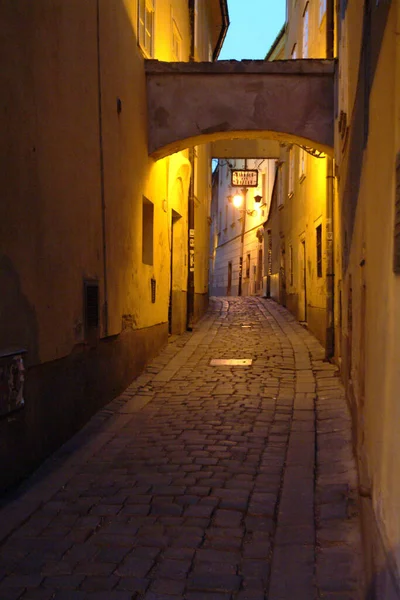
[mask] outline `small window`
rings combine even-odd
[[[154,18],[154,9],[153,0],[138,0],[138,41],[139,45],[144,52],[146,56],[151,57],[153,56]]]
[[[318,225],[316,229],[316,259],[317,273],[317,277],[322,277],[322,225]]]
[[[292,49],[291,55],[291,59],[293,60],[297,59],[297,44],[295,43]]]
[[[299,177],[300,181],[304,181],[303,180],[306,176],[306,152],[302,147],[299,152]]]
[[[143,196],[142,213],[142,263],[149,265],[153,265],[153,240],[154,218],[154,207],[150,200]]]

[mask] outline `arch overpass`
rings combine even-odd
[[[229,139],[248,139],[265,138],[289,143],[294,142],[312,147],[333,156],[334,134],[334,92],[335,60],[306,59],[282,61],[226,61],[199,63],[169,63],[146,59],[147,98],[148,108],[148,149],[151,156],[158,159],[193,145]]]

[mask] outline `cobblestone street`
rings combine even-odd
[[[133,600],[208,600],[359,600],[362,596],[362,575],[356,471],[351,449],[350,419],[335,365],[325,362],[323,348],[285,309],[271,301],[258,298],[214,298],[207,316],[191,331],[173,339],[127,390],[91,419],[87,426],[56,453],[3,507],[0,514],[0,600]],[[211,365],[211,359],[252,359],[252,365]]]

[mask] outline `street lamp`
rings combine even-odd
[[[238,194],[234,195],[232,200],[233,204],[236,208],[240,208],[242,206],[244,199],[243,195],[241,194]]]

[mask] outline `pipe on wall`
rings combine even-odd
[[[326,350],[326,358],[333,358],[335,349],[334,328],[334,287],[335,283],[334,278],[334,167],[333,160],[329,155],[326,159],[327,163],[326,184],[326,254],[327,258],[326,265],[326,342],[325,346]],[[331,60],[334,56],[334,0],[327,0],[326,17],[326,57]]]

